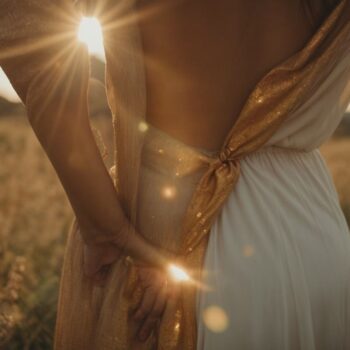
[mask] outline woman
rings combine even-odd
[[[308,349],[349,349],[349,270],[350,238],[332,181],[318,148],[335,130],[350,99],[348,84],[350,76],[350,1],[234,1],[140,1],[134,4],[131,0],[97,2],[95,11],[103,23],[107,64],[107,91],[116,133],[116,168],[111,169],[114,186],[103,165],[88,124],[86,102],[88,68],[85,53],[72,38],[78,9],[66,1],[2,1],[3,10],[10,11],[0,42],[3,49],[2,64],[27,107],[32,126],[56,169],[76,214],[76,219],[69,235],[62,277],[55,343],[56,349]],[[189,274],[177,274],[183,282],[171,282],[169,264],[174,262]],[[34,54],[28,47],[32,37],[39,38]],[[27,50],[19,56],[16,50],[19,46]]]

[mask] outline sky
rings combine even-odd
[[[4,97],[11,101],[15,101],[13,102],[19,101],[19,99],[16,93],[13,89],[5,74],[1,68],[0,69],[0,96]]]

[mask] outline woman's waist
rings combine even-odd
[[[254,151],[250,152],[239,158],[240,160],[251,159],[259,156],[274,157],[281,157],[290,158],[288,157],[297,158],[301,158],[305,159],[312,158],[318,158],[322,157],[321,152],[320,154],[319,148],[309,149],[311,150],[301,148],[297,148],[283,147],[280,146],[267,144],[262,146]]]
[[[326,202],[333,201],[336,205],[337,199],[336,190],[331,173],[323,156],[318,148],[313,149],[308,151],[295,149],[268,146],[260,149],[252,153],[241,159],[240,163],[241,167],[240,181],[237,186],[244,184],[252,188],[263,188],[269,192],[280,191],[287,193],[292,192],[298,197],[302,193],[308,192],[310,196],[317,198],[316,202],[321,201],[321,197]]]
[[[139,175],[139,179],[137,201],[137,221],[136,225],[140,232],[149,240],[154,243],[175,251],[179,247],[182,237],[182,226],[185,215],[191,199],[203,173],[202,171],[197,171],[185,174],[178,174],[178,167],[164,166],[163,160],[156,163],[154,158],[150,164],[148,159],[146,164],[141,164]]]
[[[199,173],[203,173],[210,162],[210,160],[215,158],[217,152],[208,151],[204,149],[199,148],[188,145],[177,139],[165,132],[153,126],[149,126],[144,139],[141,155],[141,167],[150,169],[163,175],[179,179],[185,177],[189,177],[193,176],[197,178]]]
[[[205,154],[200,150],[181,143],[165,134],[153,130],[145,139],[142,150],[138,196],[138,219],[137,225],[140,231],[153,242],[174,249],[181,241],[181,228],[186,211],[197,185],[208,167],[208,159],[215,159],[216,155]],[[241,158],[241,175],[250,187],[255,185],[265,187],[264,182],[267,178],[266,185],[271,187],[271,180],[283,183],[283,186],[298,187],[292,177],[305,177],[300,183],[300,189],[307,188],[310,181],[316,184],[327,182],[327,186],[333,186],[325,163],[318,149],[310,151],[278,147],[271,145],[267,145]]]
[[[141,163],[146,166],[167,174],[171,173],[180,176],[193,173],[207,168],[209,164],[219,158],[220,150],[216,151],[207,150],[202,148],[190,146],[175,138],[160,129],[150,125],[145,135],[141,157]],[[320,156],[318,149],[308,150],[282,147],[274,145],[267,144],[258,149],[237,158],[243,161],[249,159],[254,159],[260,156],[275,157],[302,157],[306,159],[311,157]]]

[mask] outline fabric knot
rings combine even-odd
[[[233,156],[232,155],[232,151],[228,148],[226,148],[220,152],[219,157],[220,161],[223,163],[227,163],[231,161],[235,160]]]

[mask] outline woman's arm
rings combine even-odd
[[[32,84],[27,96],[28,116],[33,129],[54,167],[64,187],[77,218],[85,242],[89,245],[104,243],[112,243],[122,250],[138,259],[154,264],[160,262],[161,256],[134,229],[126,217],[121,207],[116,190],[105,166],[91,130],[88,115],[87,100],[88,70],[88,54],[83,46],[76,44],[74,57],[67,62],[62,63],[60,69],[51,76],[51,71],[46,72]],[[49,95],[53,92],[48,101],[47,91]],[[48,85],[48,81],[53,82]]]
[[[53,8],[47,1],[42,0],[41,8],[46,6],[46,17],[23,11],[23,20],[37,18],[38,22],[32,21],[31,27],[48,28],[53,32],[42,32],[36,37],[28,37],[12,40],[18,48],[21,44],[36,43],[50,36],[60,38],[57,42],[32,53],[7,58],[0,62],[26,105],[30,123],[37,137],[54,167],[65,190],[76,216],[84,241],[89,245],[104,243],[112,243],[127,254],[153,265],[164,266],[165,260],[161,254],[136,232],[126,217],[119,203],[118,196],[98,149],[91,129],[88,116],[87,97],[89,73],[89,58],[85,47],[77,42],[75,35],[58,31],[63,28],[73,30],[73,22],[65,12],[50,13],[48,9]],[[18,76],[19,72],[25,73],[28,69],[28,78]],[[26,0],[20,0],[18,7],[25,7]],[[27,11],[33,11],[36,6],[27,6]],[[16,12],[16,21],[21,19]],[[65,23],[65,14],[69,23]],[[68,9],[60,7],[60,11]]]

